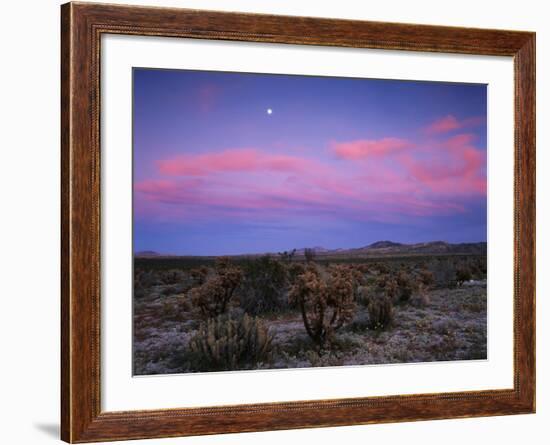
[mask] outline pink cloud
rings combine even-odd
[[[429,135],[435,135],[448,133],[455,130],[463,129],[480,125],[485,122],[485,118],[480,116],[473,117],[462,120],[458,120],[455,116],[451,115],[446,116],[436,120],[424,128],[424,132]]]
[[[292,172],[297,173],[312,169],[320,170],[324,168],[316,161],[305,158],[281,154],[272,154],[263,152],[256,149],[230,149],[219,152],[200,154],[181,155],[171,159],[156,161],[160,173],[170,176],[206,176],[213,173],[230,172]]]
[[[468,194],[481,195],[486,194],[486,153],[475,148],[472,144],[475,137],[470,134],[460,134],[443,141],[439,156],[427,158],[417,158],[410,156],[401,156],[400,161],[407,169],[412,178],[431,191],[440,195],[452,195],[456,196]]]
[[[374,175],[347,175],[334,170],[332,175],[318,175],[313,171],[297,175],[278,174],[268,181],[246,180],[226,180],[215,174],[202,178],[191,177],[168,180],[162,179],[137,182],[135,188],[140,204],[136,212],[155,218],[176,218],[190,220],[227,217],[254,220],[258,218],[268,218],[287,222],[299,215],[313,217],[321,215],[325,218],[346,217],[361,220],[391,221],[399,219],[397,215],[419,216],[449,214],[464,211],[464,207],[450,199],[441,200],[429,190],[424,194],[426,187],[416,178],[401,174],[389,167],[379,167]]]
[[[436,134],[445,133],[461,128],[461,124],[453,115],[448,115],[444,117],[435,121],[425,128],[425,132],[429,134]]]
[[[293,187],[290,183],[268,186],[260,184],[246,183],[225,184],[213,178],[201,183],[190,183],[184,180],[152,180],[136,183],[135,188],[137,196],[135,210],[136,216],[159,221],[173,220],[204,221],[221,218],[229,218],[252,222],[261,219],[279,220],[284,223],[290,221],[299,214],[310,215],[328,214],[336,209],[342,208],[329,194],[317,189],[304,189]]]
[[[332,144],[331,149],[342,161],[338,162],[322,156],[309,157],[306,153],[299,152],[292,155],[249,148],[229,149],[216,152],[182,155],[169,159],[157,161],[159,177],[138,182],[134,186],[136,197],[136,214],[158,219],[206,220],[216,218],[231,218],[257,221],[267,218],[274,221],[289,221],[298,216],[333,218],[347,218],[385,222],[398,221],[403,215],[414,216],[445,215],[467,211],[464,203],[470,196],[486,196],[486,152],[475,148],[475,135],[463,133],[427,145],[413,144],[401,138],[386,138],[374,141],[363,140]]]
[[[465,146],[470,146],[475,141],[476,137],[475,135],[468,133],[463,133],[465,134],[460,134],[450,137],[443,142],[443,145],[448,148],[455,150],[461,150]]]
[[[347,142],[333,143],[331,147],[332,150],[340,159],[355,160],[376,157],[381,157],[399,152],[412,146],[410,142],[399,138],[390,137],[377,140],[358,140]]]

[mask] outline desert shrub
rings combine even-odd
[[[370,329],[380,330],[388,328],[392,324],[394,316],[392,298],[386,295],[379,294],[370,298],[368,303],[369,325]]]
[[[184,316],[184,305],[179,299],[171,298],[163,300],[160,307],[160,312],[162,320],[175,321],[181,321]]]
[[[234,266],[225,258],[218,259],[215,266],[216,274],[202,285],[191,290],[190,295],[194,304],[200,311],[204,317],[214,317],[224,313],[228,309],[228,305],[234,293],[242,278],[242,272],[240,268]]]
[[[427,286],[420,282],[417,287],[416,291],[411,298],[410,301],[411,304],[416,307],[425,307],[430,304],[430,300]]]
[[[172,295],[176,293],[176,289],[175,286],[169,285],[163,288],[160,293],[163,296],[167,296]]]
[[[329,352],[328,354],[320,355],[311,350],[306,352],[306,358],[309,360],[311,367],[341,366],[344,364],[344,359],[341,357]]]
[[[381,295],[387,295],[392,301],[396,298],[398,289],[396,280],[389,275],[384,275],[379,277],[373,277],[367,280],[365,285],[359,286],[356,293],[356,301],[364,306],[368,308],[368,305],[371,299],[376,298]]]
[[[393,301],[397,300],[399,289],[396,279],[388,275],[383,275],[377,280],[376,285],[376,293],[383,293]]]
[[[434,284],[435,279],[434,278],[434,274],[429,270],[425,268],[422,268],[419,273],[418,276],[418,281],[423,285],[427,287],[428,287]]]
[[[369,289],[368,296],[366,300],[367,308],[372,300],[374,305],[381,305],[380,301],[387,299],[393,304],[396,303],[403,303],[410,300],[418,286],[413,277],[401,269],[396,275],[389,274],[380,276]]]
[[[140,284],[136,282],[134,285],[134,291],[133,295],[135,299],[141,299],[145,297],[146,296],[146,292],[144,287]]]
[[[178,294],[180,294],[188,290],[188,286],[185,286],[187,285],[180,283],[175,284],[165,285],[160,289],[159,294],[162,296],[168,296]]]
[[[190,287],[194,287],[203,285],[206,281],[209,271],[209,270],[206,266],[202,266],[200,267],[194,268],[189,271],[189,275],[192,281],[192,286]]]
[[[330,269],[328,279],[323,279],[319,271],[313,267],[308,268],[305,273],[297,277],[296,281],[289,293],[289,300],[300,307],[305,329],[312,340],[317,344],[320,353],[326,347],[330,346],[335,331],[353,319],[356,307],[353,296],[353,279],[348,269],[341,266],[337,266]]]
[[[388,265],[384,263],[378,263],[377,262],[376,267],[381,275],[384,275],[389,273],[390,271]]]
[[[457,268],[456,273],[456,282],[457,286],[462,286],[463,283],[472,279],[472,275],[470,269],[467,265],[461,265]]]
[[[306,266],[305,268],[304,264],[295,262],[296,263],[292,263],[287,266],[287,270],[288,278],[291,283],[293,283],[298,276],[302,274],[306,271]]]
[[[306,272],[306,265],[303,263],[299,263],[295,262],[288,265],[287,268],[287,272],[288,284],[291,289],[295,284],[298,277]],[[288,291],[286,301],[288,308],[293,309],[298,309],[299,307],[298,300],[290,298]]]
[[[182,280],[182,272],[178,270],[168,270],[160,272],[160,280],[163,284],[170,285],[176,284]]]
[[[366,286],[358,286],[356,291],[355,293],[355,297],[356,301],[366,307],[370,298],[371,294],[375,291],[373,286],[368,286],[364,285]]]
[[[136,280],[142,287],[147,288],[154,287],[152,286],[163,284],[159,275],[155,271],[151,270],[144,271],[140,271],[136,272]]]
[[[445,287],[446,288],[453,287],[456,283],[456,273],[455,268],[451,261],[447,259],[441,259],[433,262],[430,268],[434,276],[434,281],[436,286],[441,288]]]
[[[365,278],[365,285],[371,287],[377,286],[379,281],[380,281],[380,277],[376,276],[369,276]]]
[[[189,346],[191,354],[191,367],[197,371],[217,371],[255,368],[260,364],[270,361],[272,345],[272,337],[263,323],[259,318],[251,317],[246,314],[224,314],[208,320],[200,326],[197,332],[190,341]]]
[[[396,295],[398,302],[407,302],[411,297],[415,289],[416,284],[413,279],[408,273],[402,270],[397,274],[395,281],[397,285],[397,290]]]
[[[487,272],[487,260],[486,256],[485,256],[477,258],[474,262],[474,266],[473,264],[474,270],[471,272],[475,273],[478,279],[482,279],[486,278]]]
[[[287,287],[288,279],[287,267],[279,260],[266,255],[262,257],[248,262],[244,267],[244,274],[240,289],[240,306],[247,312],[255,315],[265,313],[272,313],[280,311],[285,308],[286,304],[284,300],[285,291]]]
[[[362,290],[361,292],[362,287],[366,285],[367,281],[363,272],[355,267],[351,266],[349,269],[351,274],[353,287],[354,297],[356,301],[362,297]]]
[[[143,283],[143,271],[139,270],[134,271],[133,284],[133,296],[137,299],[145,297],[146,293],[146,291],[145,287]]]

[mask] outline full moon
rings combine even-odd
[[[273,113],[273,110],[270,108],[267,109],[267,114],[270,115]]]

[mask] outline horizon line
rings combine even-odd
[[[374,245],[380,243],[391,243],[395,245],[406,246],[413,246],[421,244],[430,244],[443,243],[449,245],[474,244],[487,244],[487,241],[472,241],[450,242],[442,240],[424,241],[409,243],[398,242],[389,240],[379,240],[365,245],[361,245],[357,247],[350,247],[344,248],[340,247],[334,248],[326,248],[322,245],[308,246],[298,248],[286,249],[274,251],[267,251],[231,253],[207,254],[199,254],[187,253],[183,254],[179,253],[170,253],[152,249],[133,250],[133,256],[141,254],[149,253],[153,255],[160,256],[191,257],[212,257],[235,256],[279,255],[286,252],[288,253],[293,251],[300,252],[298,255],[302,256],[305,249],[323,249],[325,254],[326,253],[342,251],[348,251],[369,248]]]

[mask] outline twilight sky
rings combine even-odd
[[[135,68],[134,79],[134,251],[150,250],[180,255],[212,255],[269,252],[312,246],[331,248],[360,247],[382,239],[408,243],[427,241],[469,242],[486,241],[486,85],[190,71]]]

